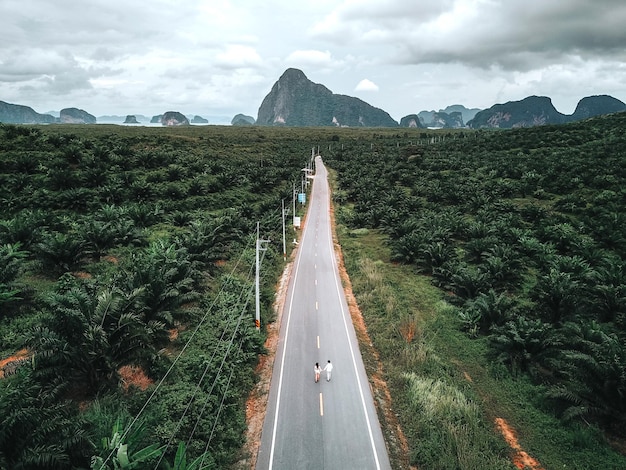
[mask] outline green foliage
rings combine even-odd
[[[180,350],[200,320],[207,321],[174,369],[156,403],[146,409],[146,435],[138,448],[166,444],[171,435],[158,425],[177,426],[183,390],[192,390],[205,367],[219,371],[222,353],[234,344],[220,374],[198,394],[210,410],[205,416],[183,419],[182,430],[191,431],[196,421],[214,431],[205,464],[223,469],[234,462],[245,424],[242,399],[253,384],[255,359],[263,350],[263,339],[246,319],[235,329],[240,317],[250,319],[248,265],[253,259],[248,246],[259,220],[267,239],[280,240],[280,199],[289,200],[311,146],[319,143],[326,164],[336,172],[337,218],[351,230],[343,243],[370,243],[367,263],[345,256],[359,304],[363,308],[374,345],[380,351],[415,463],[431,468],[493,468],[499,468],[507,451],[489,435],[493,423],[484,415],[492,409],[512,414],[546,468],[617,468],[624,463],[595,435],[579,431],[585,422],[616,435],[623,423],[622,369],[626,325],[624,260],[625,115],[619,114],[573,124],[494,132],[460,130],[443,134],[424,130],[370,129],[284,129],[248,127],[133,128],[121,126],[0,126],[0,243],[26,254],[11,258],[12,281],[5,284],[12,314],[0,323],[0,334],[8,347],[24,347],[22,330],[34,331],[35,368],[19,368],[33,391],[10,395],[11,410],[30,410],[7,429],[31,435],[42,420],[50,426],[36,441],[19,440],[14,449],[0,438],[0,464],[30,457],[34,468],[52,468],[57,461],[85,469],[94,451],[76,436],[90,427],[80,420],[75,404],[97,394],[133,414],[142,408],[147,393],[133,387],[126,393],[116,384],[120,364],[141,364],[151,378],[162,377],[169,364],[159,349]],[[457,427],[441,413],[435,423],[419,420],[408,400],[403,373],[412,373],[446,395],[459,392],[466,401],[482,411]],[[265,254],[261,320],[270,321],[274,283],[282,264],[281,248],[274,241]],[[204,455],[206,431],[186,444],[187,463]],[[168,447],[163,460],[182,463],[181,453]],[[469,367],[475,385],[464,382],[456,367]],[[603,335],[574,332],[594,322]],[[479,376],[481,359],[497,377]],[[549,418],[549,414],[571,418],[566,424]],[[483,405],[472,388],[482,397],[499,397]],[[537,418],[535,427],[524,420],[525,414]],[[541,386],[555,394],[547,402]],[[460,326],[473,334],[455,333]],[[167,328],[180,334],[174,341]],[[45,404],[32,398],[46,395]],[[4,407],[1,416],[14,416]]]
[[[570,420],[579,417],[595,420],[610,428],[617,433],[622,434],[626,420],[626,349],[623,341],[619,340],[615,334],[607,334],[601,324],[593,322],[577,324],[569,323],[563,328],[563,336],[568,348],[562,351],[559,363],[561,372],[565,377],[564,381],[552,389],[550,396],[561,400],[567,403],[563,418]]]
[[[368,139],[345,141],[324,155],[325,163],[336,172],[338,222],[345,223],[352,235],[365,228],[372,234],[384,234],[391,260],[426,276],[453,306],[434,323],[424,322],[409,345],[392,339],[391,331],[405,339],[407,329],[397,311],[412,311],[412,303],[401,300],[413,290],[396,288],[394,309],[381,309],[382,290],[373,291],[369,279],[360,280],[359,261],[349,262],[350,256],[371,257],[370,247],[364,247],[361,236],[342,237],[342,246],[358,244],[345,258],[354,290],[367,286],[356,298],[367,319],[368,330],[394,386],[398,381],[398,370],[418,373],[429,379],[441,379],[442,369],[434,364],[432,351],[437,349],[439,358],[469,369],[472,377],[479,371],[478,361],[494,375],[473,385],[486,400],[485,411],[490,415],[496,407],[502,414],[521,406],[517,420],[527,436],[543,434],[543,427],[550,428],[550,437],[532,440],[540,461],[547,467],[589,468],[597,466],[619,468],[624,460],[610,451],[605,442],[590,440],[573,455],[570,440],[580,433],[578,425],[595,427],[620,438],[623,427],[622,359],[626,348],[625,288],[623,262],[626,255],[623,229],[626,139],[622,131],[626,118],[623,113],[569,125],[512,130],[504,132],[464,132],[436,135],[424,131],[403,136],[389,131]],[[426,447],[425,439],[437,442],[442,423],[434,430],[416,419],[403,421],[413,449]],[[594,322],[608,337],[582,347],[572,328]],[[440,468],[435,456],[419,450],[416,462],[431,468]],[[516,397],[514,390],[524,380],[525,398]],[[539,418],[535,426],[523,419],[527,413]],[[456,337],[450,330],[461,327],[466,339]],[[389,283],[379,267],[379,284]],[[401,396],[402,387],[395,387],[394,400]],[[486,390],[491,379],[500,381]],[[553,418],[567,418],[561,424]],[[401,287],[405,280],[394,280]]]
[[[20,244],[18,241],[15,245],[11,244],[4,245],[0,245],[0,305],[5,309],[9,308],[10,304],[20,300],[21,288],[17,281],[18,277],[25,268],[24,259],[28,256],[27,252],[20,249]]]
[[[34,361],[36,374],[43,381],[70,387],[85,387],[88,395],[105,387],[113,385],[117,382],[117,370],[123,365],[138,362],[155,347],[154,342],[164,325],[157,322],[144,322],[138,312],[138,299],[142,291],[137,290],[127,294],[117,289],[105,289],[97,292],[84,285],[73,287],[69,291],[48,294],[44,300],[51,313],[50,319],[42,326],[34,328],[30,336],[30,346],[36,353]]]
[[[68,234],[57,232],[52,233],[47,232],[42,235],[42,240],[36,244],[34,248],[42,265],[42,270],[47,274],[51,273],[58,275],[74,270],[78,268],[85,253],[84,248],[84,243],[80,240]]]
[[[156,444],[152,444],[143,448],[138,448],[137,444],[145,430],[141,426],[137,426],[133,432],[129,433],[124,433],[124,426],[119,418],[113,426],[111,432],[111,436],[102,438],[101,441],[100,455],[96,455],[91,458],[91,470],[131,470],[140,468],[144,468],[162,455],[164,449]]]
[[[0,428],[0,462],[5,468],[29,470],[67,468],[70,464],[87,466],[88,462],[86,457],[92,448],[85,429],[85,424],[75,405],[59,397],[56,390],[43,391],[22,367],[16,375],[0,381],[0,413],[3,418],[3,424]]]
[[[206,322],[162,386],[173,395],[162,394],[146,410],[146,433],[136,448],[129,444],[126,454],[131,465],[138,449],[167,445],[162,423],[177,423],[179,406],[162,406],[180,400],[170,381],[192,391],[207,364],[220,374],[210,376],[216,385],[202,390],[202,398],[213,404],[223,402],[223,409],[211,408],[204,418],[192,417],[204,426],[199,438],[194,436],[178,456],[175,465],[193,468],[201,455],[206,466],[223,468],[235,461],[245,427],[245,404],[242,399],[254,384],[254,368],[265,338],[254,329],[248,294],[252,285],[246,278],[254,258],[247,249],[259,220],[264,238],[281,240],[280,199],[290,200],[292,185],[300,182],[301,168],[310,154],[311,142],[326,139],[327,131],[317,131],[306,137],[268,128],[261,136],[257,128],[208,127],[183,129],[135,128],[120,126],[0,126],[0,240],[3,278],[0,282],[2,358],[26,346],[34,353],[32,367],[20,366],[16,371],[27,376],[34,395],[46,394],[45,408],[58,412],[43,416],[53,430],[67,421],[59,413],[65,407],[90,420],[74,419],[66,433],[88,433],[96,443],[114,427],[110,417],[139,412],[148,396],[140,388],[163,377],[199,322]],[[12,450],[10,438],[0,440],[0,467],[19,468],[13,464],[27,454],[40,463],[27,468],[88,468],[94,452],[82,443],[65,438],[65,432],[40,432],[30,447],[27,436],[39,426],[35,412],[21,420],[25,439]],[[272,245],[264,256],[261,303],[263,324],[272,320],[273,290],[283,262]],[[10,405],[17,411],[27,406],[29,393],[11,395]],[[137,368],[144,374],[143,383],[122,374],[122,366]],[[176,449],[165,449],[161,466],[174,461]],[[92,414],[94,398],[114,404]],[[206,430],[214,428],[210,450],[205,454]],[[125,454],[121,451],[117,463],[107,462],[107,466],[123,464]],[[207,353],[207,345],[215,345],[215,358]],[[225,282],[224,271],[237,279]],[[108,430],[94,423],[108,423]],[[194,426],[181,428],[190,434]],[[184,443],[191,437],[180,434]]]

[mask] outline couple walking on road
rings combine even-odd
[[[327,372],[327,376],[326,380],[329,381],[331,380],[331,375],[333,367],[333,366],[330,360],[328,360],[327,365],[322,369],[320,368],[319,363],[315,363],[314,371],[315,375],[315,380],[316,384],[319,381],[320,375],[322,371],[326,371]]]

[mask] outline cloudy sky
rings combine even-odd
[[[482,108],[532,95],[550,96],[557,110],[570,115],[581,97],[606,93],[626,102],[626,2],[622,0],[314,0],[152,0],[148,1],[108,0],[1,0],[0,5],[0,101],[26,105],[41,113],[69,107],[81,108],[94,115],[159,114],[169,110],[205,116],[226,116],[229,121],[237,112],[256,117],[261,102],[288,67],[301,69],[309,79],[337,93],[355,96],[388,112],[395,119],[424,110],[437,110],[453,104]]]

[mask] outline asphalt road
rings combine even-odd
[[[256,469],[296,470],[305,469],[391,469],[390,464],[342,286],[333,247],[329,209],[330,205],[327,173],[320,157],[316,157],[316,169],[308,211],[293,268],[282,317],[280,336],[273,372],[268,403],[257,460]],[[317,361],[323,368],[329,359],[334,366],[331,380],[327,382],[325,371],[317,384],[314,380],[314,366]]]

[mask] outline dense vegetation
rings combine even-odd
[[[226,468],[238,459],[245,426],[245,397],[255,381],[254,368],[265,337],[254,329],[252,299],[256,223],[260,221],[261,237],[272,240],[262,261],[262,323],[270,322],[274,286],[282,267],[281,199],[291,202],[293,185],[300,185],[303,166],[316,144],[333,175],[338,231],[351,279],[392,394],[394,408],[409,442],[410,463],[428,469],[511,468],[510,449],[495,429],[494,419],[505,418],[518,432],[521,445],[547,468],[623,468],[626,460],[607,445],[622,440],[626,418],[626,314],[625,231],[626,116],[622,114],[572,124],[495,132],[460,130],[446,133],[416,129],[334,129],[237,127],[137,128],[118,126],[0,126],[0,358],[21,357],[5,366],[0,381],[0,468]],[[366,345],[362,345],[369,372],[375,369]],[[400,455],[393,455],[394,468],[407,468]]]
[[[487,435],[495,430],[494,420],[503,416],[518,428],[521,440],[545,468],[625,468],[626,460],[607,445],[609,441],[618,446],[626,434],[626,222],[626,113],[571,124],[502,131],[413,135],[409,145],[397,135],[374,133],[369,141],[354,140],[330,147],[324,156],[327,164],[336,171],[337,222],[349,272],[375,346],[380,353],[400,418],[409,439],[411,463],[424,468],[506,468],[507,450]]]
[[[262,322],[271,321],[273,289],[282,268],[281,198],[291,207],[293,184],[300,186],[301,170],[311,154],[310,143],[290,134],[255,129],[202,127],[178,129],[107,126],[53,126],[35,127],[0,125],[0,328],[2,360],[21,350],[21,360],[7,363],[0,378],[0,468],[23,469],[68,468],[168,468],[187,457],[188,468],[223,468],[235,460],[245,431],[245,397],[255,381],[254,367],[263,349],[264,336],[254,328],[254,277],[256,226],[259,221],[261,238],[273,240],[262,258]]]

